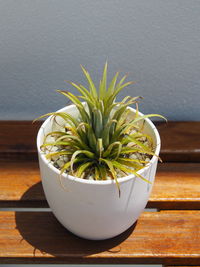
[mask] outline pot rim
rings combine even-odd
[[[46,165],[55,173],[59,175],[60,175],[60,170],[53,166],[50,161],[46,159],[45,154],[41,151],[40,147],[41,143],[40,144],[41,135],[45,134],[44,133],[43,129],[44,130],[46,126],[49,122],[53,116],[49,116],[43,123],[40,128],[37,135],[37,148],[39,156]],[[114,180],[106,180],[100,181],[83,179],[64,173],[62,174],[62,179],[64,178],[73,181],[85,184],[98,185],[96,184],[103,185],[107,185],[114,184],[117,182]],[[160,136],[156,127],[153,123],[149,118],[145,118],[144,120],[149,124],[155,135],[156,146],[155,151],[155,155],[159,155],[161,144]],[[159,159],[154,155],[151,159],[147,166],[138,171],[137,173],[141,175],[153,164]],[[130,174],[130,175],[118,178],[118,184],[123,183],[128,181],[137,176],[133,175],[135,174]],[[76,106],[74,104],[63,107],[55,112],[62,112],[72,108]],[[134,113],[136,111],[134,108],[130,107],[127,108],[131,109]],[[141,116],[145,114],[139,112],[140,117]]]

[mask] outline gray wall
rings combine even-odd
[[[0,0],[0,119],[32,119],[47,112],[53,111],[65,105],[65,98],[56,93],[55,89],[68,88],[64,80],[84,82],[79,63],[87,67],[96,81],[104,63],[108,58],[110,75],[119,70],[130,73],[130,80],[135,80],[139,82],[125,91],[123,95],[144,95],[144,100],[140,107],[141,111],[145,113],[160,113],[166,116],[170,120],[200,120],[200,5],[200,1],[192,0],[96,0]]]

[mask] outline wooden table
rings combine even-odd
[[[144,211],[138,220],[129,230],[117,237],[106,241],[90,241],[81,239],[68,232],[55,218],[49,209],[42,190],[39,174],[35,144],[36,134],[40,123],[33,125],[29,122],[1,121],[0,126],[0,234],[0,263],[74,263],[91,263],[95,264],[108,263],[148,264],[152,263],[161,264],[166,266],[195,265],[200,265],[200,132],[200,122],[181,122],[157,123],[162,140],[162,147],[161,156],[165,163],[159,164],[155,184],[147,208],[154,208],[154,211]],[[2,208],[11,208],[8,212]],[[26,211],[21,211],[20,208],[26,208]],[[35,208],[34,212],[29,210]]]

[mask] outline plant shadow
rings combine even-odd
[[[120,244],[124,241],[130,236],[134,229],[137,223],[133,224],[130,228],[123,233],[113,238],[105,240],[99,241],[95,241],[83,239],[76,236],[70,232],[58,222],[52,212],[46,211],[17,211],[15,216],[16,222],[16,227],[22,236],[22,240],[26,240],[33,248],[33,258],[37,250],[44,254],[49,254],[58,257],[58,256],[62,257],[67,255],[71,256],[82,257],[107,251],[111,253],[116,253],[120,252],[121,248]],[[26,201],[30,198],[33,199],[33,195],[39,192],[41,200],[45,198],[42,195],[42,187],[41,182],[34,185],[27,190],[23,195],[21,199],[22,202]]]

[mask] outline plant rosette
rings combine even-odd
[[[145,207],[148,201],[152,188],[154,182],[160,148],[160,139],[159,134],[155,126],[149,118],[156,114],[145,115],[139,112],[136,103],[136,109],[131,108],[128,104],[136,101],[130,101],[129,97],[115,105],[115,96],[111,99],[115,91],[119,92],[124,87],[121,80],[115,88],[115,81],[106,89],[106,82],[107,63],[104,68],[102,80],[104,85],[100,85],[99,94],[95,92],[89,74],[83,69],[85,75],[89,83],[89,88],[88,92],[81,90],[87,95],[92,98],[87,101],[87,97],[82,97],[87,103],[78,102],[77,98],[71,98],[72,94],[62,91],[61,93],[68,97],[74,104],[65,107],[54,113],[50,113],[40,117],[51,115],[44,122],[39,130],[37,138],[37,145],[41,178],[43,187],[47,201],[54,214],[59,221],[64,226],[71,232],[80,237],[93,240],[101,240],[114,237],[125,231],[134,224]],[[146,153],[149,151],[143,143],[133,138],[128,142],[129,135],[124,130],[128,129],[134,120],[138,120],[134,127],[142,128],[142,133],[151,140],[151,145],[153,148],[153,153]],[[133,150],[139,147],[148,160],[145,164],[133,160],[122,151],[128,151],[125,146],[129,146]],[[69,162],[66,161],[60,169],[56,167],[50,156],[54,154],[61,154],[66,150],[70,157]],[[105,131],[113,123],[114,127],[108,129],[117,132],[122,127],[121,134],[115,141],[113,147],[109,142],[106,147]],[[90,152],[85,154],[84,150],[80,150],[76,147],[77,143],[73,143],[74,147],[69,147],[69,139],[76,140],[79,133],[82,138],[83,136],[88,148],[92,146]],[[90,122],[88,118],[95,120],[93,105],[98,104],[99,99],[103,104],[101,106],[101,123],[90,129],[88,125],[93,125],[93,121]],[[50,150],[44,150],[44,144],[52,132],[66,134],[65,139],[61,137],[62,143],[55,140],[51,143],[46,143],[45,148],[50,147]],[[96,145],[98,148],[96,151],[93,143],[86,138],[88,129],[93,131],[96,138]],[[128,123],[124,126],[119,115],[120,108],[129,118]],[[103,122],[106,104],[111,105],[114,107]],[[61,150],[52,153],[52,148],[56,148],[55,144],[61,145]],[[68,123],[73,124],[77,124],[75,128],[69,130]],[[84,123],[83,111],[88,113],[86,118],[88,121]],[[68,114],[66,120],[66,116],[56,116],[56,114]],[[75,132],[76,139],[69,134]],[[87,174],[93,171],[92,180],[90,175]],[[109,120],[109,116],[113,117],[110,124]],[[112,134],[108,132],[110,139],[112,139]],[[119,173],[124,173],[120,178]],[[117,116],[118,120],[113,119]],[[62,148],[65,144],[65,150]],[[65,130],[61,133],[61,129]]]

